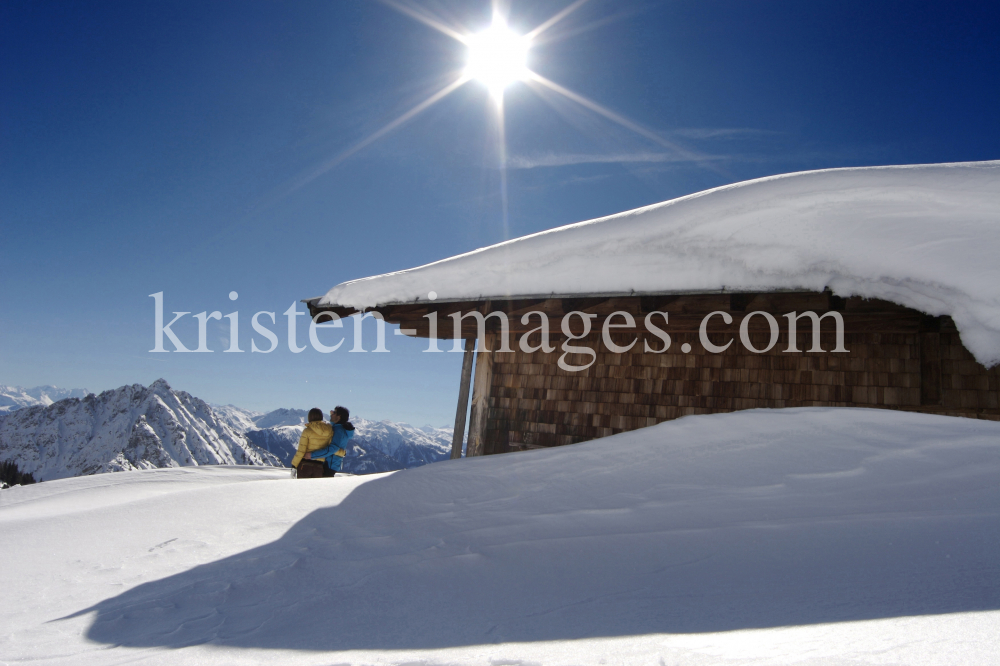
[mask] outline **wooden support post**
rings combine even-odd
[[[476,342],[475,338],[467,338],[465,342],[459,395],[452,444],[451,459],[456,459],[461,457],[463,442],[465,433],[466,419],[469,403],[470,388]]]
[[[467,447],[467,457],[480,456],[485,454],[484,442],[489,405],[489,397],[492,381],[493,354],[497,336],[496,332],[487,331],[477,354],[468,442]]]

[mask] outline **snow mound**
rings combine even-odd
[[[2,492],[0,558],[5,563],[0,648],[6,660],[88,664],[146,659],[152,663],[484,663],[831,663],[990,664],[1000,644],[1000,423],[882,410],[803,408],[690,417],[570,447],[444,462],[386,475],[293,481],[276,469],[185,468],[55,481]]]
[[[836,169],[788,174],[733,184],[619,214],[541,232],[412,269],[343,283],[334,287],[319,302],[361,308],[426,299],[433,290],[440,300],[478,299],[487,297],[711,291],[720,290],[751,291],[777,289],[833,290],[837,295],[886,299],[934,315],[951,315],[961,333],[963,342],[981,363],[991,367],[1000,361],[1000,185],[1000,161],[949,164]]]

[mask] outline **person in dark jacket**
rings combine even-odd
[[[354,436],[355,428],[349,421],[350,414],[348,409],[339,405],[330,412],[330,421],[333,431],[332,439],[328,447],[320,450],[311,452],[310,458],[314,460],[325,459],[324,477],[334,477],[337,471],[341,471],[344,458],[346,454],[346,447],[348,442]]]

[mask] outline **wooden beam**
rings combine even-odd
[[[497,309],[508,313],[511,333],[517,335],[538,326],[536,319],[528,326],[520,325],[520,317],[528,311],[539,310],[549,315],[554,332],[559,330],[559,319],[569,311],[577,310],[599,316],[593,323],[593,330],[600,330],[605,318],[613,312],[624,311],[631,313],[640,323],[644,315],[653,310],[669,313],[670,332],[697,331],[704,316],[710,312],[721,310],[733,313],[735,321],[732,326],[738,328],[741,318],[747,313],[760,310],[779,316],[791,311],[801,312],[809,310],[821,313],[831,310],[842,311],[850,333],[868,331],[869,319],[878,331],[885,326],[886,315],[897,314],[897,323],[908,331],[922,315],[917,311],[885,301],[855,297],[839,299],[826,292],[761,292],[757,293],[721,294],[707,293],[661,295],[561,298],[524,298],[496,302]],[[451,313],[466,313],[477,310],[485,315],[495,306],[489,299],[480,301],[423,302],[380,306],[374,309],[383,315],[386,323],[397,324],[417,337],[426,338],[430,335],[427,314],[436,311],[438,319],[437,337],[445,341],[453,336]],[[356,313],[354,309],[341,306],[317,306],[319,298],[308,302],[311,317],[323,312],[330,312],[346,317]],[[476,335],[476,322],[467,318],[461,325],[460,337],[465,338]],[[711,320],[709,329],[729,329],[718,316]],[[754,317],[750,329],[766,326],[766,321],[761,317]]]
[[[492,384],[494,347],[496,343],[497,333],[493,331],[487,331],[476,357],[476,363],[469,434],[467,448],[467,457],[485,455],[485,437],[489,404],[490,389]]]
[[[469,396],[474,357],[476,338],[466,338],[465,343],[459,395],[452,444],[451,459],[456,459],[461,457],[463,441],[465,433],[466,419],[469,403]]]
[[[941,345],[940,341],[941,317],[925,316],[921,320],[918,338],[920,361],[920,405],[942,405],[942,390],[941,381],[942,369],[940,349]]]

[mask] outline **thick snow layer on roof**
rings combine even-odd
[[[935,315],[952,315],[969,350],[988,367],[1000,361],[1000,161],[824,170],[776,176],[725,186],[619,214],[541,232],[412,269],[343,283],[330,290],[320,302],[361,308],[427,299],[430,291],[447,300],[511,296],[670,292],[709,290],[830,289],[838,295],[885,299]]]

